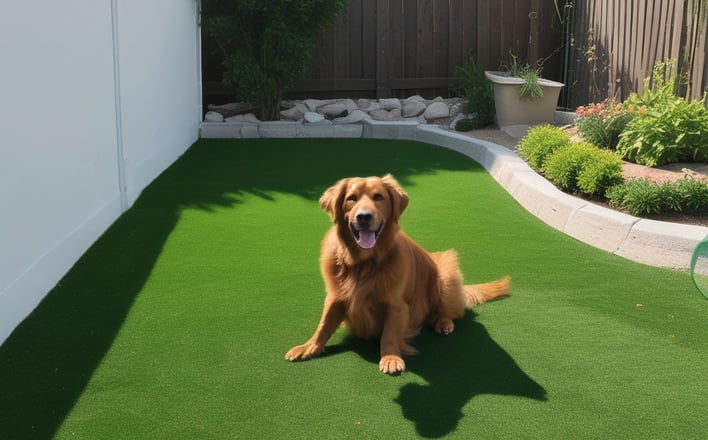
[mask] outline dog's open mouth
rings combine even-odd
[[[364,249],[368,249],[372,248],[375,244],[384,226],[383,220],[377,230],[373,231],[368,229],[363,229],[359,230],[355,223],[350,223],[350,228],[359,246]]]

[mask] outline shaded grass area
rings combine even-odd
[[[0,348],[0,432],[3,439],[60,438],[203,438],[598,438],[701,438],[708,428],[704,413],[708,397],[708,303],[695,291],[687,274],[639,265],[576,242],[539,222],[511,199],[478,164],[456,153],[417,142],[360,140],[201,140],[145,190],[135,205],[109,229]],[[407,359],[408,371],[398,378],[379,374],[377,343],[349,338],[345,329],[337,331],[322,358],[302,363],[285,362],[283,353],[310,336],[318,320],[324,293],[318,266],[319,242],[330,222],[316,203],[321,193],[339,178],[354,175],[379,175],[392,172],[411,195],[411,203],[400,221],[409,234],[430,251],[456,247],[468,282],[482,282],[508,274],[513,277],[512,297],[470,311],[451,336],[442,339],[426,329],[414,342],[420,353]]]

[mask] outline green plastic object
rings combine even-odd
[[[690,273],[693,283],[706,299],[708,299],[708,237],[698,244],[693,253],[691,261]]]

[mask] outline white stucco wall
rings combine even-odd
[[[0,8],[0,125],[0,344],[21,322],[100,234],[138,197],[142,189],[189,147],[197,138],[201,111],[197,7],[195,0],[67,0],[60,2],[27,0],[3,4]]]

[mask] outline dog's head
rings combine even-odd
[[[383,177],[353,178],[342,179],[324,193],[320,199],[320,207],[329,214],[333,221],[339,225],[340,231],[348,231],[343,233],[350,234],[350,238],[361,248],[366,249],[373,248],[380,238],[392,234],[397,230],[399,217],[407,206],[409,200],[408,196],[395,179],[389,174]]]

